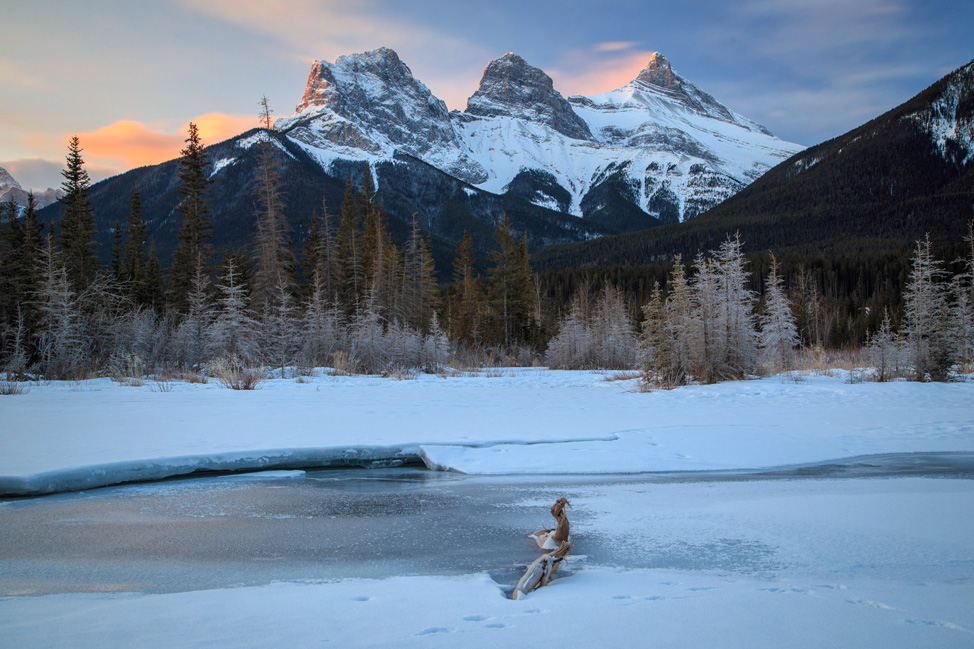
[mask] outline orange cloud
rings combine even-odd
[[[155,124],[151,125],[132,120],[120,120],[94,131],[77,134],[84,152],[85,161],[123,169],[155,164],[179,157],[188,133],[188,122],[176,131]],[[258,125],[256,117],[214,113],[208,113],[191,120],[198,126],[201,139],[204,145],[217,143]],[[65,136],[64,142],[71,136]]]
[[[568,61],[561,67],[547,71],[555,83],[555,87],[566,96],[575,94],[588,95],[598,94],[618,88],[633,80],[647,63],[652,53],[647,52],[635,52],[598,59],[590,57],[570,56]]]

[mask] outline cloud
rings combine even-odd
[[[648,61],[653,52],[647,51],[628,51],[628,49],[605,49],[599,50],[597,45],[594,51],[604,53],[600,56],[593,56],[592,51],[576,50],[568,52],[559,62],[557,66],[545,71],[552,77],[556,89],[566,96],[577,94],[590,95],[603,93],[620,87],[632,81],[639,73]]]
[[[640,43],[629,41],[620,41],[616,42],[605,42],[596,44],[594,48],[595,52],[614,52],[628,50],[635,47]]]
[[[188,122],[176,130],[165,128],[164,124],[148,125],[138,121],[121,120],[91,132],[78,134],[87,160],[98,161],[125,169],[159,163],[178,157],[187,136]],[[208,113],[189,120],[198,126],[200,137],[205,145],[219,142],[258,125],[256,117],[213,113]]]
[[[197,124],[203,145],[215,144],[257,126],[257,117],[218,113],[208,113],[194,118],[177,128],[170,128],[168,121],[147,124],[133,120],[120,120],[92,131],[66,134],[53,138],[47,135],[33,135],[24,139],[26,145],[36,150],[53,151],[60,146],[66,152],[68,140],[75,135],[79,137],[86,168],[93,182],[138,167],[156,164],[179,157],[187,136],[189,121]],[[63,160],[56,162],[37,157],[13,160],[0,165],[6,169],[25,187],[45,188],[59,186],[61,181],[60,173],[64,166]]]

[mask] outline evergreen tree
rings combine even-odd
[[[473,237],[465,230],[456,250],[453,268],[453,280],[457,293],[452,310],[449,329],[453,339],[462,342],[471,343],[478,339],[481,331],[481,318],[484,305],[484,297],[480,279],[476,273],[476,261],[473,255]]]
[[[965,241],[967,245],[967,259],[963,260],[964,270],[954,277],[951,286],[953,301],[950,318],[950,328],[958,361],[966,365],[966,370],[970,372],[974,365],[974,219],[969,224],[969,231]]]
[[[308,367],[320,367],[330,362],[333,356],[343,345],[343,324],[340,312],[328,294],[325,282],[318,270],[311,279],[312,290],[305,309],[301,332],[301,356],[304,364]]]
[[[66,166],[62,173],[64,180],[62,187],[64,194],[60,201],[66,208],[60,224],[60,246],[69,283],[76,293],[84,290],[93,282],[98,269],[95,218],[88,195],[90,180],[82,158],[79,138],[75,136],[70,140]]]
[[[210,331],[215,319],[210,292],[210,280],[201,254],[199,253],[190,292],[187,296],[187,312],[176,330],[175,343],[178,360],[183,367],[199,370],[209,357],[209,341]]]
[[[212,357],[221,356],[234,357],[247,364],[251,364],[260,358],[259,340],[258,336],[259,326],[249,306],[246,287],[241,281],[235,261],[235,257],[231,255],[226,257],[226,265],[217,287],[219,294],[218,300],[219,312],[215,322],[209,330],[209,343]]]
[[[758,352],[758,335],[754,320],[754,294],[748,287],[749,275],[745,269],[746,260],[743,255],[739,233],[732,238],[728,237],[718,250],[715,259],[720,289],[719,307],[721,311],[720,315],[724,330],[723,335],[726,342],[726,354],[722,363],[721,378],[741,378],[754,371],[757,364]]]
[[[491,253],[492,267],[488,270],[490,281],[490,301],[496,339],[507,348],[526,342],[532,323],[534,295],[532,274],[524,247],[518,243],[505,216],[500,220],[494,234],[499,248]]]
[[[411,233],[404,250],[403,295],[402,305],[406,324],[420,332],[427,332],[437,305],[436,282],[435,269],[429,243],[422,235],[418,223],[414,217],[412,221]]]
[[[337,300],[346,316],[352,316],[358,308],[364,284],[363,265],[361,250],[361,220],[355,197],[352,191],[351,180],[346,181],[345,193],[341,207],[341,218],[336,237],[335,250],[335,283]]]
[[[122,270],[123,240],[123,236],[122,227],[120,221],[116,219],[113,229],[113,237],[111,251],[111,264],[110,269],[112,276],[116,282],[124,281]]]
[[[42,249],[42,227],[37,220],[36,201],[32,193],[28,193],[27,200],[22,216],[18,216],[18,207],[11,201],[0,204],[0,360],[3,366],[22,373],[26,371],[28,365],[36,359],[36,349],[33,344],[34,332],[39,318],[35,298],[40,285],[40,276]]]
[[[207,157],[200,139],[197,125],[190,122],[185,147],[182,151],[177,177],[180,181],[180,201],[176,208],[184,217],[173,256],[168,287],[170,304],[178,313],[186,313],[188,309],[188,297],[195,276],[197,261],[201,258],[206,265],[212,252],[209,242],[213,227],[208,217],[209,209],[205,194],[210,181],[205,172]]]
[[[899,370],[899,342],[892,329],[888,310],[884,309],[884,317],[878,331],[869,338],[867,344],[867,353],[870,363],[875,367],[877,380],[881,382],[889,381],[896,376]]]
[[[292,363],[299,346],[299,311],[294,297],[292,293],[290,280],[284,277],[282,272],[275,290],[277,295],[273,296],[261,316],[261,349],[264,357],[268,363],[280,368],[282,378],[285,377],[286,367]]]
[[[797,328],[790,302],[785,294],[784,281],[779,272],[777,261],[772,254],[771,259],[771,268],[766,284],[766,296],[764,313],[760,320],[761,324],[760,344],[764,358],[764,362],[771,372],[778,372],[788,368],[792,354],[799,341]]]
[[[143,217],[143,208],[140,196],[138,182],[133,189],[130,211],[125,226],[125,243],[121,258],[121,279],[125,282],[129,299],[139,306],[152,306],[158,299],[159,284],[152,285],[153,279],[149,277],[150,272],[149,267],[150,263],[147,248],[149,244],[148,227]]]
[[[924,241],[917,241],[910,277],[904,293],[905,300],[903,329],[906,339],[905,352],[913,370],[914,379],[920,381],[930,380],[939,381],[946,380],[948,372],[954,360],[954,352],[949,328],[947,294],[941,263],[931,256],[929,234]]]

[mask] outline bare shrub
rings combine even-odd
[[[245,368],[235,354],[219,358],[210,364],[209,370],[224,388],[238,390],[254,390],[262,388],[265,379],[263,371],[258,368]]]
[[[5,380],[0,380],[0,395],[18,395],[28,393],[30,390],[30,386],[21,382]]]
[[[606,382],[622,381],[626,381],[640,378],[643,374],[639,371],[635,370],[625,371],[609,372],[604,375],[602,380]]]
[[[352,359],[351,355],[347,352],[343,350],[339,350],[334,353],[332,357],[332,368],[330,374],[334,376],[350,376],[358,373],[358,364],[357,360]]]
[[[400,366],[393,366],[395,367],[390,367],[383,371],[382,377],[397,380],[414,380],[418,378],[417,371],[411,368]]]
[[[199,372],[193,371],[187,371],[183,378],[187,383],[196,384],[206,384],[208,381],[207,377],[203,374]]]
[[[163,378],[156,379],[152,388],[154,392],[168,393],[173,392],[175,388],[175,384],[171,381]]]

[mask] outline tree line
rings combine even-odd
[[[11,203],[0,206],[0,362],[8,375],[24,377],[73,378],[113,369],[150,371],[165,367],[198,372],[218,358],[246,366],[305,367],[341,365],[350,371],[379,372],[397,368],[435,369],[445,364],[452,343],[481,351],[491,347],[513,350],[537,342],[537,297],[529,264],[526,238],[518,238],[505,218],[496,223],[495,245],[485,277],[478,273],[472,238],[466,233],[457,248],[455,292],[439,290],[430,241],[413,218],[410,236],[400,247],[393,243],[369,167],[357,189],[348,180],[337,217],[324,205],[310,216],[309,232],[301,252],[294,251],[286,222],[277,143],[269,136],[270,108],[263,99],[255,197],[256,235],[249,249],[224,253],[218,260],[211,242],[213,226],[209,219],[207,158],[197,127],[191,122],[178,167],[180,230],[168,273],[164,273],[148,233],[138,184],[133,186],[130,212],[124,224],[115,222],[110,265],[98,266],[94,213],[88,195],[90,184],[77,136],[70,141],[64,176],[64,217],[45,231],[39,223],[32,195],[23,211]]]
[[[195,124],[191,124],[178,165],[180,232],[168,272],[164,272],[148,233],[138,186],[133,185],[128,219],[115,225],[109,265],[98,265],[93,211],[87,195],[90,184],[77,136],[70,141],[63,175],[64,217],[46,231],[38,222],[33,196],[22,211],[10,202],[0,208],[0,362],[9,377],[77,378],[101,372],[150,373],[163,368],[200,372],[215,363],[252,367],[332,367],[372,374],[414,367],[436,372],[453,355],[484,363],[489,357],[511,363],[544,362],[562,368],[642,368],[647,381],[664,386],[746,377],[761,368],[776,371],[788,368],[798,347],[865,345],[887,371],[925,379],[944,379],[956,363],[973,363],[971,278],[974,273],[974,242],[954,273],[934,258],[928,238],[911,256],[746,258],[738,235],[685,266],[681,258],[666,266],[575,269],[533,274],[526,237],[518,237],[505,218],[497,222],[486,270],[474,254],[474,239],[466,232],[457,244],[451,284],[438,287],[429,238],[414,219],[406,242],[396,246],[389,233],[387,216],[368,166],[360,187],[348,181],[337,216],[324,204],[311,215],[303,250],[294,250],[284,215],[279,146],[269,135],[271,109],[263,99],[254,202],[257,230],[250,248],[217,255],[211,243],[206,153]]]

